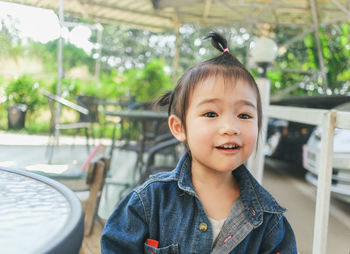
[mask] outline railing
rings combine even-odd
[[[326,254],[326,248],[328,229],[329,210],[330,202],[330,194],[332,175],[333,137],[334,139],[334,128],[350,129],[350,112],[343,112],[331,110],[327,110],[304,108],[280,106],[268,106],[268,117],[297,122],[315,125],[322,125],[321,148],[320,153],[319,170],[317,188],[317,192],[315,212],[314,230],[313,237],[313,254]],[[263,149],[261,145],[259,149]]]

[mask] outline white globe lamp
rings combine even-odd
[[[254,40],[251,45],[251,53],[252,61],[257,65],[262,68],[263,72],[262,70],[261,76],[266,78],[266,71],[268,67],[275,59],[277,55],[278,48],[276,44],[272,39],[264,37],[261,37]]]

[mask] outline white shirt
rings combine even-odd
[[[209,220],[211,223],[213,231],[213,243],[215,242],[221,230],[226,219],[226,218],[222,220],[216,220],[209,217]]]

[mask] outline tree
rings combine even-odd
[[[156,58],[164,59],[165,66],[172,71],[173,64],[173,60],[175,56],[175,48],[176,36],[172,33],[168,32],[160,33],[154,33],[144,30],[132,29],[122,26],[106,25],[103,32],[102,54],[101,58],[104,70],[115,68],[122,72],[134,68],[143,68],[151,59]],[[180,38],[180,43],[179,72],[180,74],[190,67],[211,57],[218,55],[218,51],[210,46],[210,42],[205,42],[201,39],[210,31],[213,31],[213,28],[204,28],[197,25],[182,25],[179,30]],[[246,61],[246,55],[250,37],[247,30],[234,28],[220,29],[218,31],[231,36],[229,38],[230,42],[231,50],[238,58],[244,62]]]
[[[137,101],[142,102],[149,102],[154,100],[172,88],[172,84],[169,75],[166,74],[164,70],[164,61],[160,59],[155,58],[146,65],[145,68],[140,69],[136,68],[126,71],[124,77],[125,77],[124,86],[129,88],[129,93],[136,98]]]
[[[21,43],[21,41],[18,35],[18,30],[16,26],[16,21],[12,19],[12,17],[7,15],[6,19],[1,20],[0,27],[0,57],[3,58],[16,58],[23,53],[23,49]]]
[[[68,70],[74,67],[84,65],[88,66],[89,71],[92,73],[94,72],[95,64],[95,60],[82,49],[77,47],[72,44],[68,42],[64,42],[63,49],[63,64],[64,70]],[[54,61],[57,67],[58,38],[57,40],[51,41],[43,45],[45,49],[46,47],[46,51],[50,52],[51,56],[54,56]],[[52,60],[51,58],[50,61]]]
[[[122,72],[134,68],[143,68],[152,58],[161,58],[165,59],[167,65],[171,65],[171,61],[168,61],[174,56],[174,44],[175,36],[170,33],[155,34],[146,30],[131,29],[123,26],[105,25],[103,32],[102,53],[101,60],[103,65],[102,66],[104,70],[108,70],[115,68]]]
[[[323,82],[319,72],[320,68],[314,34],[310,33],[300,40],[295,42],[288,47],[287,51],[276,59],[276,64],[279,70],[269,71],[268,76],[272,81],[272,93],[275,93],[282,89],[293,86],[300,83],[300,87],[289,94],[294,95],[327,93],[344,94],[347,88],[346,82],[350,79],[350,73],[349,69],[350,65],[349,54],[350,54],[349,33],[350,29],[348,24],[334,24],[319,29],[322,51],[324,58],[325,65],[327,69],[328,91],[323,91]],[[277,27],[275,30],[277,44],[282,45],[292,39],[293,37],[302,32],[301,29],[293,28]],[[300,72],[288,72],[287,69],[298,69]]]

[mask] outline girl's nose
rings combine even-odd
[[[241,133],[239,123],[236,123],[238,122],[231,119],[224,121],[222,126],[219,131],[220,135],[240,135]]]

